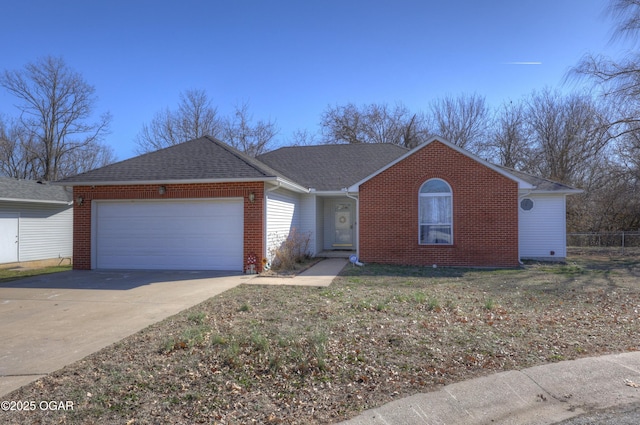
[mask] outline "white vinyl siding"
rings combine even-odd
[[[324,232],[324,226],[325,228],[324,219],[324,210],[325,198],[319,197],[316,196],[316,207],[315,209],[316,225],[315,229],[316,243],[315,245],[316,253],[321,253],[324,249],[324,239],[325,241]]]
[[[18,214],[18,261],[32,261],[56,258],[68,258],[72,256],[73,246],[73,209],[71,205],[27,202],[0,202],[0,213]]]
[[[278,189],[267,193],[266,200],[266,235],[267,239],[266,250],[266,254],[269,260],[273,260],[274,252],[287,237],[293,228],[300,232],[301,203],[299,195],[283,189]]]
[[[93,268],[116,269],[205,270],[220,270],[241,271],[243,264],[243,200],[234,198],[209,200],[117,201],[98,201],[93,203],[93,231],[92,262]]]
[[[530,194],[519,198],[518,204],[519,218],[519,240],[520,258],[525,259],[556,259],[561,260],[566,257],[566,218],[565,195]],[[522,209],[520,204],[523,198],[532,199],[533,206],[528,212]]]
[[[312,194],[306,194],[301,196],[300,231],[307,235],[310,237],[309,246],[309,254],[314,257],[319,252],[317,249],[316,215],[317,201],[317,197]]]

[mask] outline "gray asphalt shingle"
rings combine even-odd
[[[361,180],[408,152],[405,148],[392,144],[336,144],[330,145],[284,147],[259,156],[258,159],[272,168],[278,170],[302,186],[322,191],[333,190],[340,190]]]
[[[156,181],[189,180],[242,179],[261,179],[267,177],[277,177],[278,173],[255,160],[220,141],[208,136],[200,138],[132,158],[58,181],[64,184],[82,183]]]
[[[563,192],[581,192],[580,190],[561,183],[539,177],[523,172],[510,168],[498,165],[498,167],[506,171],[516,177],[521,179],[534,186],[536,191]]]
[[[2,177],[0,180],[0,199],[51,202],[70,202],[72,198],[71,190],[67,190],[63,187],[35,181],[31,180],[22,180]]]
[[[322,191],[339,191],[364,179],[409,152],[406,148],[392,144],[342,144],[284,147],[253,158],[212,137],[206,136],[132,158],[61,180],[59,184],[101,184],[117,182],[125,183],[187,180],[194,181],[248,179],[261,180],[267,178],[279,177],[297,185]],[[576,190],[566,185],[504,167],[500,167],[515,177],[532,184],[540,191],[576,192]]]

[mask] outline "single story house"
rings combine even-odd
[[[259,271],[262,257],[268,259],[293,229],[307,236],[309,254],[322,257],[327,250],[354,253],[363,262],[434,266],[514,267],[527,258],[562,260],[566,256],[565,225],[565,197],[580,190],[491,164],[438,137],[410,150],[391,144],[346,144],[286,147],[252,158],[218,140],[207,136],[61,180],[58,184],[74,187],[74,267],[78,269],[211,269],[244,271],[254,261]]]
[[[73,238],[73,221],[72,192],[63,187],[30,180],[20,180],[12,178],[0,178],[0,264],[20,263],[53,259],[68,259],[72,256]]]

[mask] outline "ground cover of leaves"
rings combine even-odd
[[[331,286],[325,288],[243,285],[152,326],[128,338],[4,397],[13,400],[74,400],[74,411],[0,412],[2,423],[122,423],[317,424],[334,423],[356,415],[363,410],[415,393],[433,391],[447,384],[496,372],[588,356],[640,349],[640,257],[600,258],[571,258],[567,264],[531,264],[515,270],[478,270],[381,266],[347,267]]]

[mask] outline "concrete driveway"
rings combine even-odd
[[[146,327],[244,282],[248,282],[253,277],[234,273],[202,271],[80,271],[73,270],[0,284],[0,395],[6,394],[49,373],[61,368]]]

